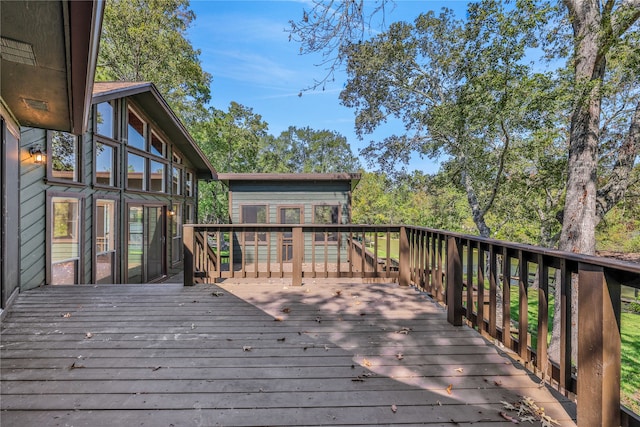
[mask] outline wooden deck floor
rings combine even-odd
[[[575,425],[575,405],[559,400],[471,329],[447,325],[444,312],[418,291],[393,284],[356,284],[335,280],[321,280],[294,288],[279,280],[258,282],[228,281],[217,286],[203,285],[187,288],[177,284],[47,287],[23,293],[10,308],[2,324],[0,340],[1,375],[0,426],[96,426],[331,425],[436,425],[477,426],[512,425],[506,417],[518,417],[517,411],[505,409],[504,402],[516,404],[528,396],[561,426]]]

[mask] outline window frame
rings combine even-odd
[[[105,140],[99,137],[94,139],[93,147],[94,157],[94,163],[93,184],[95,187],[107,189],[117,189],[121,187],[119,180],[120,181],[120,149],[119,145],[109,140]],[[98,161],[98,144],[110,147],[113,151],[113,172],[113,186],[98,182],[98,171],[97,167]]]
[[[55,198],[66,199],[74,199],[78,202],[77,225],[77,247],[78,253],[77,257],[73,257],[56,263],[67,262],[73,260],[77,263],[75,273],[76,284],[82,283],[84,279],[84,222],[84,211],[85,195],[81,193],[46,191],[46,210],[45,214],[46,218],[45,236],[46,244],[46,251],[45,255],[46,261],[45,281],[47,285],[53,285],[53,268],[54,264],[53,259],[54,231],[55,227],[53,223],[54,219],[54,214],[53,203]]]
[[[119,217],[120,217],[119,204],[119,200],[118,196],[99,194],[94,195],[93,208],[93,222],[92,226],[94,231],[93,234],[92,244],[94,249],[93,251],[92,268],[93,271],[92,276],[93,283],[97,283],[97,259],[98,255],[112,252],[114,253],[112,269],[113,279],[113,283],[119,283],[119,274],[120,270],[118,261],[121,257],[117,255],[121,253],[120,240]],[[113,232],[114,236],[114,249],[111,251],[98,252],[97,235],[98,228],[96,223],[98,210],[98,201],[105,200],[114,202],[114,215],[113,224],[114,228]]]

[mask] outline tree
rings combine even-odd
[[[499,2],[488,0],[469,6],[467,21],[456,20],[452,11],[446,9],[438,16],[431,12],[418,16],[414,25],[394,22],[386,32],[368,41],[346,46],[348,82],[341,96],[344,105],[357,109],[356,128],[360,136],[371,132],[392,115],[404,122],[408,134],[391,136],[380,142],[371,142],[363,154],[375,159],[387,170],[400,162],[407,162],[412,153],[434,157],[445,157],[446,170],[454,175],[465,192],[473,219],[481,236],[490,237],[491,231],[486,219],[488,212],[494,207],[502,184],[510,171],[510,163],[516,152],[531,142],[530,134],[545,124],[545,104],[548,100],[546,89],[552,84],[548,76],[534,73],[522,62],[527,49],[535,46],[535,31],[545,15],[528,2],[518,2],[515,8],[508,10]]]
[[[599,188],[598,169],[600,158],[602,102],[606,92],[607,62],[611,54],[622,48],[635,45],[628,53],[637,57],[638,45],[638,31],[637,22],[640,17],[640,0],[622,1],[617,8],[614,0],[603,2],[592,0],[563,0],[573,31],[573,58],[574,84],[577,95],[571,117],[569,142],[567,187],[559,249],[568,251],[591,254],[595,253],[595,228],[601,217],[620,200],[628,185],[630,173],[640,148],[640,102],[637,103],[629,125],[628,133],[622,140],[617,158],[607,184]],[[638,67],[634,70],[636,80]]]
[[[180,118],[188,124],[200,119],[205,113],[204,105],[210,98],[211,75],[202,70],[199,58],[200,51],[194,49],[186,37],[186,32],[196,15],[189,9],[189,0],[112,0],[106,3],[97,69],[97,80],[102,81],[114,80],[121,81],[149,81],[154,83]]]
[[[352,172],[358,171],[361,167],[358,158],[354,156],[346,138],[337,132],[326,130],[314,130],[308,127],[298,128],[291,126],[277,138],[271,138],[263,140],[263,145],[259,154],[261,171],[266,172],[297,173],[319,173]]]

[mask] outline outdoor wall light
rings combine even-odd
[[[42,164],[44,161],[44,155],[41,146],[37,145],[35,145],[29,149],[29,152],[32,158],[34,158],[34,163],[38,164]]]

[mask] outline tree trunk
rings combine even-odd
[[[595,229],[598,222],[596,210],[598,153],[600,126],[602,80],[606,69],[606,60],[601,48],[601,16],[599,2],[595,0],[565,0],[573,27],[574,37],[575,85],[580,94],[577,100],[571,117],[566,196],[559,247],[560,250],[577,253],[595,254]],[[559,361],[560,333],[560,291],[559,280],[555,281],[555,293],[556,308],[553,320],[553,334],[549,349],[549,357]],[[572,280],[572,360],[577,361],[577,297],[579,291],[576,280]],[[561,275],[556,274],[556,279]]]

